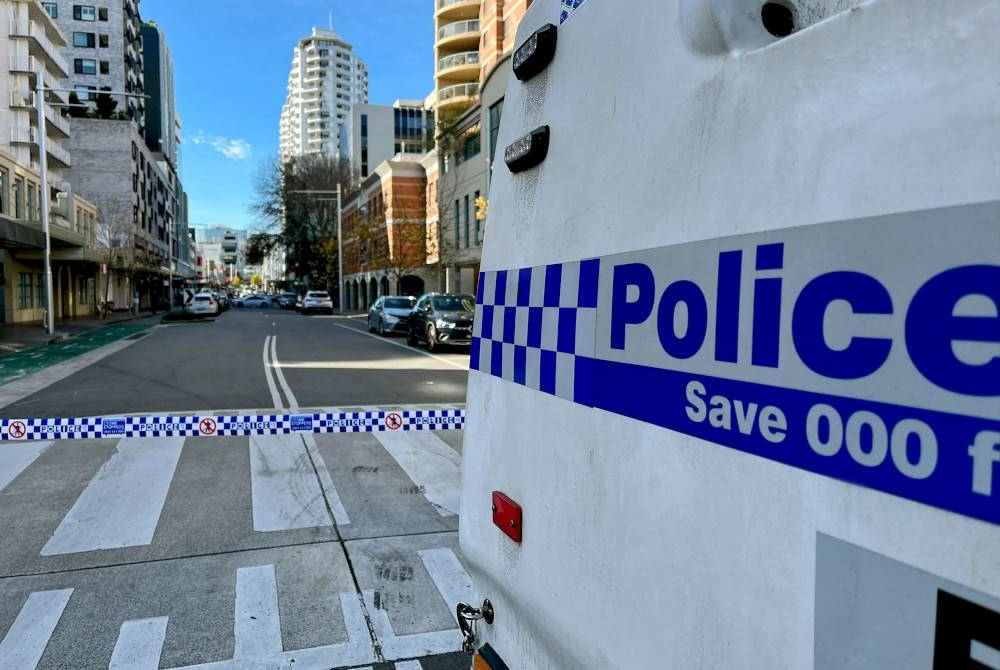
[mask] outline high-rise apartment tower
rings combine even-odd
[[[319,29],[314,27],[310,36],[300,39],[294,50],[285,103],[281,114],[279,152],[282,161],[296,155],[315,154],[340,155],[349,142],[341,136],[345,122],[349,117],[352,104],[368,102],[368,77],[366,65],[353,53],[352,46],[341,39],[333,30]]]

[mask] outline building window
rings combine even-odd
[[[96,21],[96,11],[94,6],[78,5],[73,5],[73,17],[75,20],[88,21]]]
[[[15,208],[15,218],[19,220],[24,220],[24,183],[23,179],[15,178],[14,192]]]
[[[58,18],[58,7],[57,3],[53,2],[43,2],[43,6],[45,10],[51,18],[56,19]]]
[[[38,220],[36,192],[35,185],[29,183],[27,186],[27,220],[32,221]]]
[[[96,44],[96,38],[95,33],[85,32],[73,32],[73,46],[83,48],[94,48]]]
[[[475,235],[474,244],[478,246],[480,243],[481,238],[480,235],[480,219],[477,214],[474,219],[474,225]],[[477,213],[478,215],[478,205],[476,205],[480,198],[480,191],[475,191],[473,203],[477,208]]]
[[[109,48],[109,35],[105,34],[99,34],[99,46],[102,48]]]
[[[85,305],[89,303],[88,288],[87,278],[79,275],[78,280],[78,284],[77,305]]]
[[[492,167],[495,156],[498,134],[501,120],[503,105],[503,99],[490,106],[488,111],[489,151],[489,160]]]
[[[32,307],[32,273],[18,273],[18,305],[19,309],[27,309]]]
[[[110,70],[110,65],[109,61],[101,60],[100,63],[100,74],[109,74]]]
[[[97,61],[94,59],[74,59],[74,72],[77,74],[97,74]]]
[[[468,195],[464,195],[464,247],[467,248],[470,246],[469,231],[470,233],[470,200]]]
[[[41,308],[45,307],[45,290],[44,274],[36,274],[35,306]]]
[[[455,200],[454,205],[454,214],[455,246],[456,249],[460,247],[461,238],[460,235],[461,231],[460,224],[460,204],[459,200]]]
[[[76,85],[74,88],[78,98],[81,102],[91,100],[96,92],[97,88],[93,86],[88,86]]]
[[[8,191],[9,185],[9,178],[7,170],[0,170],[0,213],[5,214],[9,214],[9,202],[8,204],[9,195]]]
[[[108,8],[99,8],[98,13],[98,17],[100,21],[108,21]]]

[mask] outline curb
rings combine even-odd
[[[91,329],[77,333],[62,333],[46,341],[45,346],[57,344],[65,341],[74,337],[85,335],[109,327],[149,317],[157,316],[153,314],[141,314],[119,319],[103,324]],[[33,348],[40,348],[38,347],[31,347],[22,351],[27,351]]]

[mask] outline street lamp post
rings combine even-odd
[[[48,334],[54,334],[54,312],[51,261],[51,240],[49,224],[49,205],[48,176],[45,117],[45,91],[73,93],[75,89],[53,88],[46,88],[44,81],[44,69],[39,69],[36,73],[35,99],[36,107],[36,131],[38,135],[39,167],[41,198],[40,216],[45,243],[44,252],[44,277],[46,300],[44,326]],[[151,98],[147,95],[124,92],[103,90],[98,93],[110,95],[121,95],[125,97]]]

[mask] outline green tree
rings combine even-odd
[[[261,228],[255,235],[258,243],[256,253],[262,253],[261,259],[277,245],[285,247],[287,268],[299,279],[305,279],[309,285],[327,287],[336,285],[340,279],[336,276],[336,208],[333,192],[339,183],[345,198],[356,181],[348,160],[319,154],[294,157],[283,163],[275,157],[267,158],[259,166],[254,178],[254,201],[249,208],[261,222]]]
[[[98,92],[94,98],[98,117],[102,119],[109,119],[113,116],[118,104],[117,100],[107,93],[103,92],[111,89],[102,86],[101,92]]]

